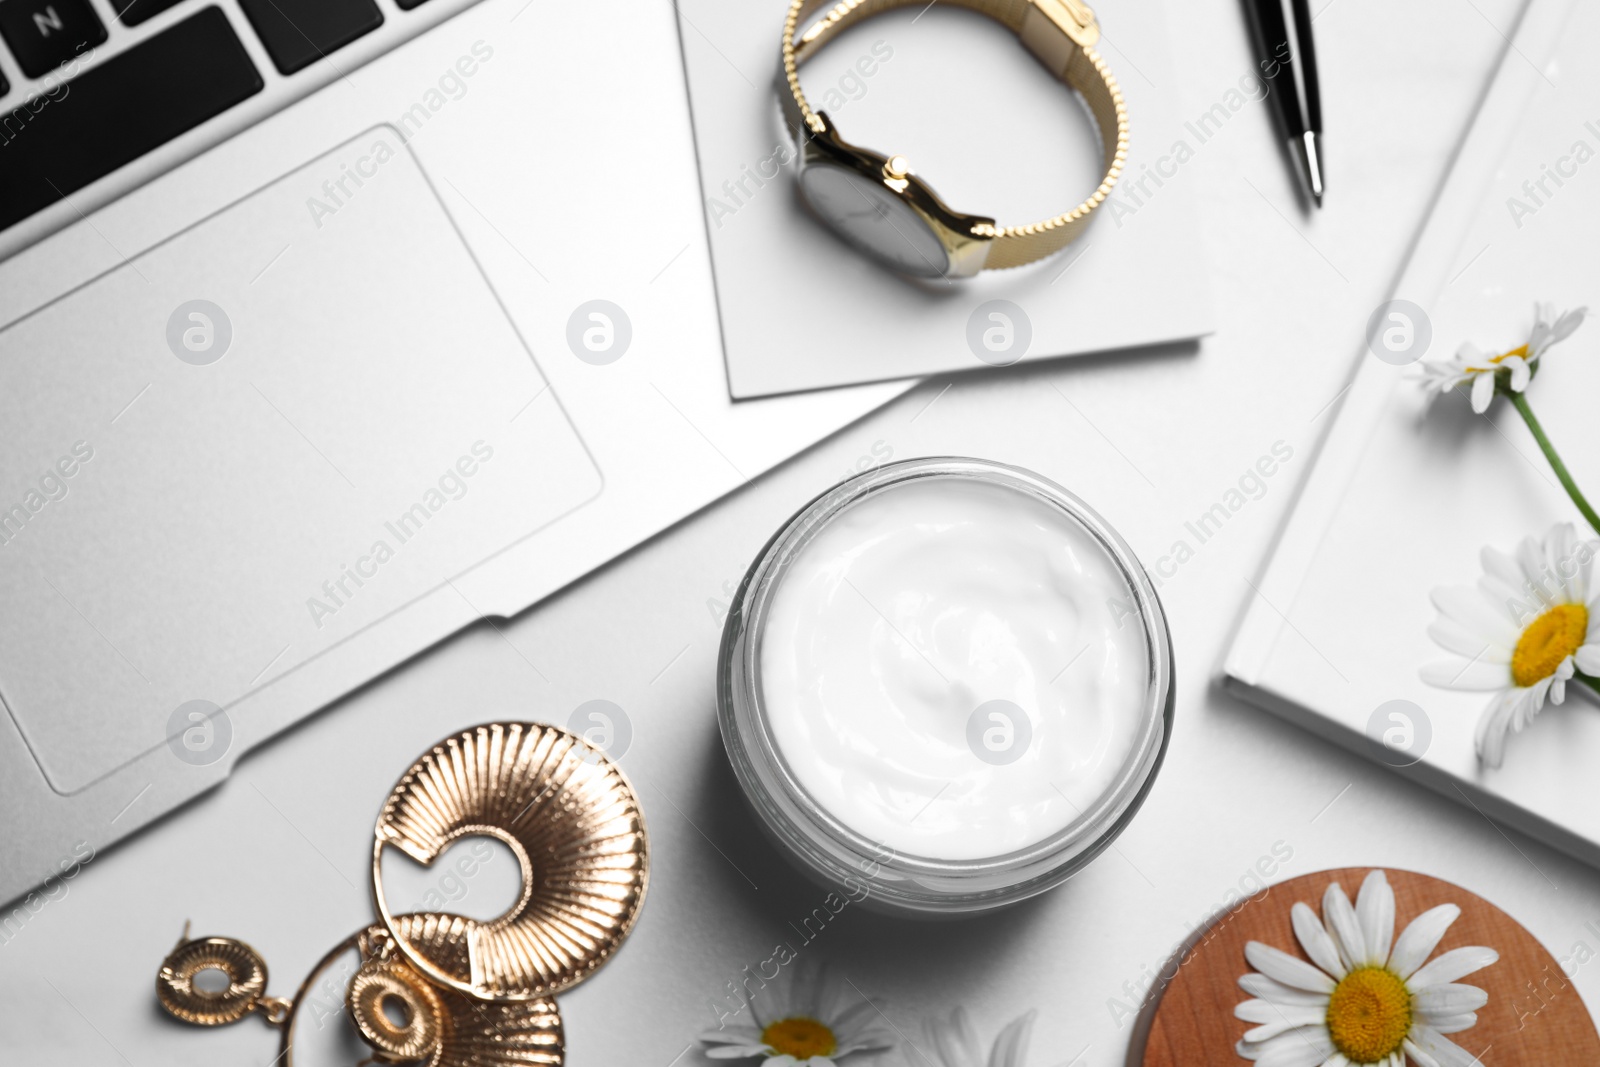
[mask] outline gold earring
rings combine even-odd
[[[584,980],[616,952],[635,922],[648,884],[648,844],[639,802],[620,768],[578,736],[556,727],[530,723],[493,723],[469,729],[436,745],[404,774],[384,804],[375,831],[371,882],[379,918],[407,959],[435,983],[484,1001],[525,1000],[551,996]],[[494,836],[514,852],[523,873],[523,893],[508,913],[488,923],[453,915],[427,915],[401,921],[392,915],[383,890],[381,860],[384,847],[392,844],[422,865],[431,865],[452,841],[471,834]]]
[[[351,979],[346,996],[346,1005],[364,1040],[382,1056],[397,1062],[409,1062],[427,1059],[432,1063],[442,1046],[445,1009],[439,997],[419,974],[402,962],[374,955],[366,960]],[[390,1016],[389,1007],[394,1007],[401,1021],[397,1022]],[[376,935],[370,931],[364,936],[369,947]]]
[[[425,1067],[560,1067],[564,1062],[564,1030],[557,1004],[549,999],[499,1003],[483,1002],[431,983],[394,950],[395,944],[384,928],[375,924],[347,939],[324,956],[307,975],[291,1005],[281,1031],[278,1065],[294,1067],[295,1026],[301,1006],[336,959],[355,949],[362,959],[348,985],[344,1006],[377,1063],[415,1063]],[[398,1022],[387,1008],[397,1008]]]
[[[156,979],[157,996],[162,1006],[173,1016],[195,1025],[214,1026],[235,1022],[253,1011],[260,1012],[272,1026],[282,1025],[290,1003],[280,998],[264,996],[267,980],[267,968],[261,956],[248,944],[234,939],[219,937],[189,938],[189,925],[187,921],[178,943],[163,961]],[[220,971],[227,978],[227,986],[214,991],[196,985],[195,979],[202,971]]]

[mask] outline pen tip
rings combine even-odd
[[[1299,152],[1311,198],[1316,207],[1321,208],[1324,194],[1324,185],[1319,136],[1316,132],[1306,131],[1300,139]]]

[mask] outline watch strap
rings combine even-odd
[[[1094,117],[1101,138],[1105,171],[1099,186],[1072,210],[1042,221],[1019,226],[994,227],[984,269],[1000,269],[1025,265],[1057,252],[1079,236],[1093,211],[1108,197],[1126,161],[1129,132],[1127,108],[1116,79],[1094,47],[1100,35],[1092,11],[1079,0],[943,0],[947,4],[972,10],[1005,25],[1061,80],[1082,95]],[[799,83],[798,67],[840,31],[884,11],[921,3],[925,0],[839,0],[801,34],[799,26],[831,0],[792,0],[784,26],[781,77],[785,83],[780,94],[787,123],[799,138],[822,131],[825,123],[809,104]]]

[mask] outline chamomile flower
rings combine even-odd
[[[885,1051],[895,1044],[878,1008],[858,994],[849,993],[825,971],[802,971],[783,981],[767,984],[748,1002],[749,1020],[698,1035],[711,1059],[737,1059],[762,1058],[762,1067],[835,1067],[853,1056]]]
[[[1424,390],[1432,397],[1437,397],[1466,382],[1471,382],[1471,405],[1474,412],[1481,414],[1487,410],[1497,387],[1513,392],[1524,392],[1540,358],[1550,347],[1571,335],[1581,324],[1588,310],[1582,307],[1556,314],[1552,305],[1535,305],[1535,322],[1526,343],[1499,354],[1484,353],[1470,343],[1464,343],[1451,359],[1422,363],[1420,377]]]
[[[1501,766],[1508,734],[1522,730],[1542,709],[1546,701],[1561,705],[1574,673],[1600,674],[1600,596],[1592,600],[1591,571],[1600,543],[1578,540],[1571,523],[1554,525],[1542,540],[1526,537],[1512,555],[1486,546],[1481,551],[1482,574],[1476,587],[1436,588],[1431,597],[1440,615],[1427,631],[1437,644],[1465,659],[1427,664],[1421,671],[1423,680],[1438,687],[1493,692],[1476,728],[1476,747],[1480,759],[1491,768]]]
[[[917,1051],[924,1054],[911,1059],[912,1063],[922,1064],[929,1056],[938,1067],[1022,1067],[1032,1026],[1038,1012],[1030,1010],[1007,1025],[996,1038],[992,1048],[986,1057],[964,1008],[957,1008],[946,1021],[929,1019],[924,1023],[925,1047]]]
[[[1456,981],[1498,961],[1498,952],[1486,947],[1460,947],[1428,960],[1461,909],[1453,904],[1439,905],[1417,917],[1395,938],[1395,897],[1383,872],[1375,870],[1366,877],[1354,907],[1338,883],[1330,884],[1323,898],[1321,921],[1304,902],[1295,903],[1290,913],[1297,940],[1311,963],[1260,942],[1248,942],[1244,954],[1256,971],[1239,978],[1240,987],[1255,998],[1236,1005],[1235,1017],[1255,1025],[1235,1047],[1240,1057],[1273,1067],[1350,1067],[1357,1064],[1402,1067],[1408,1059],[1418,1067],[1469,1067],[1477,1060],[1444,1035],[1471,1029],[1489,996],[1481,989]]]

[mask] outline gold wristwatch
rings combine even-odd
[[[791,0],[783,32],[780,96],[787,125],[798,141],[798,181],[803,198],[817,215],[847,241],[895,269],[915,277],[968,278],[983,270],[1025,265],[1059,251],[1081,234],[1092,212],[1108,197],[1125,163],[1128,140],[1128,117],[1119,85],[1095,49],[1100,33],[1093,11],[1079,0],[945,0],[995,19],[1014,32],[1053,74],[1083,96],[1096,120],[1102,142],[1105,171],[1101,183],[1090,196],[1068,212],[1040,222],[1002,228],[991,218],[960,213],[949,208],[899,155],[888,156],[844,142],[827,114],[810,107],[800,86],[798,67],[838,32],[880,12],[926,0],[841,0],[797,37],[801,23],[830,0]]]

